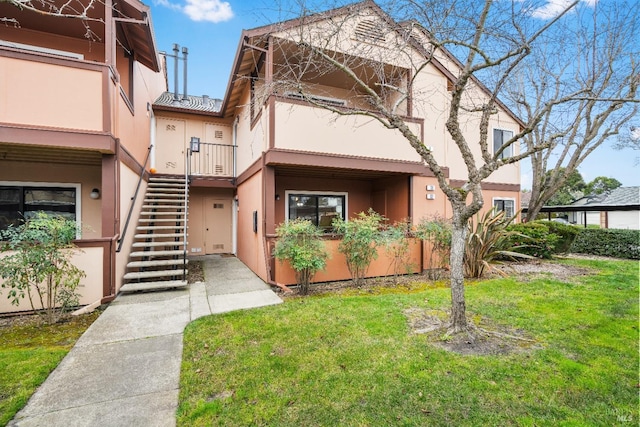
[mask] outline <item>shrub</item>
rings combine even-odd
[[[424,218],[417,224],[415,232],[416,236],[425,242],[430,245],[429,257],[427,261],[427,266],[429,278],[435,280],[440,278],[437,275],[438,269],[448,268],[451,246],[451,222],[444,218],[436,215],[430,218]]]
[[[343,237],[338,247],[339,252],[345,255],[347,266],[353,282],[356,286],[360,285],[372,260],[377,259],[377,247],[381,239],[380,229],[385,218],[371,209],[366,213],[363,212],[359,213],[348,221],[338,218],[333,221],[334,230]]]
[[[539,221],[547,226],[549,232],[558,236],[558,240],[555,245],[553,253],[565,253],[569,252],[570,248],[577,236],[581,231],[580,227],[553,221]]]
[[[487,268],[491,268],[490,263],[496,259],[501,257],[516,258],[533,258],[528,255],[511,251],[511,238],[517,234],[517,232],[507,230],[507,226],[512,222],[513,218],[506,217],[505,212],[492,209],[481,216],[477,215],[477,224],[474,224],[473,218],[469,222],[465,248],[464,263],[464,268],[465,276],[473,278],[478,278],[482,276]]]
[[[513,232],[508,239],[511,246],[511,250],[539,258],[550,259],[555,251],[556,245],[560,239],[557,235],[550,232],[547,223],[535,221],[534,222],[522,223],[509,225],[506,230]]]
[[[386,227],[381,233],[380,241],[386,253],[392,259],[390,267],[393,269],[394,283],[397,283],[398,275],[403,271],[408,274],[411,269],[410,256],[409,236],[411,228],[410,222],[406,219]]]
[[[276,230],[278,238],[274,250],[274,254],[275,258],[281,261],[287,260],[295,272],[296,280],[300,287],[300,294],[307,294],[309,289],[309,285],[314,275],[319,271],[325,269],[328,255],[322,239],[323,232],[311,222],[307,220],[297,219],[279,225]]]
[[[640,259],[640,230],[604,229],[592,229],[588,228],[582,230],[578,235],[572,245],[570,251],[575,253],[579,253],[613,257],[631,259]]]
[[[15,251],[14,253],[3,258],[0,264],[0,275],[4,280],[1,288],[9,288],[8,297],[14,305],[18,305],[21,299],[27,297],[33,310],[42,309],[48,323],[55,323],[62,314],[79,303],[77,287],[81,278],[85,276],[84,272],[71,263],[72,249],[76,247],[72,242],[76,235],[76,222],[59,217],[54,217],[40,212],[36,217],[27,220],[22,224],[16,227],[11,226],[0,233],[0,237],[5,240],[0,249],[4,251]]]

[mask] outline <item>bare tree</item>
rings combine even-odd
[[[569,92],[583,93],[558,108],[547,110],[538,126],[522,139],[527,148],[538,146],[546,142],[550,148],[535,152],[530,156],[533,175],[531,200],[528,207],[526,220],[534,220],[542,207],[546,204],[593,151],[619,134],[626,135],[626,127],[638,112],[638,86],[640,82],[640,63],[638,56],[639,9],[623,2],[598,2],[594,9],[577,9],[571,18],[563,21],[549,33],[546,42],[534,47],[528,61],[513,74],[511,89],[505,95],[525,122],[537,117],[550,101],[563,97]]]
[[[106,2],[102,0],[0,0],[0,5],[7,4],[12,6],[20,10],[43,16],[62,18],[77,20],[82,24],[85,29],[85,37],[93,41],[98,40],[96,33],[91,28],[91,23],[97,23],[104,24],[103,14]],[[0,23],[7,25],[20,26],[20,19],[14,16],[0,15]],[[108,7],[111,8],[112,0],[108,0]]]
[[[545,118],[564,106],[611,94],[592,91],[590,87],[577,86],[540,100],[533,111],[519,123],[520,129],[495,150],[489,139],[490,122],[507,109],[498,98],[506,93],[524,66],[536,66],[527,62],[538,44],[548,43],[550,34],[564,20],[573,19],[578,0],[546,19],[534,19],[531,1],[484,1],[448,0],[428,1],[396,0],[383,6],[393,13],[387,14],[370,0],[318,16],[303,8],[298,20],[265,29],[263,43],[273,49],[277,63],[272,75],[254,76],[255,82],[264,76],[264,96],[277,92],[291,91],[313,104],[331,111],[338,116],[359,115],[373,118],[387,128],[399,131],[429,167],[452,205],[451,289],[452,301],[450,333],[469,332],[464,291],[463,260],[468,221],[484,204],[481,185],[493,172],[547,149],[560,137],[560,132],[551,133],[549,138],[533,139],[518,152],[511,149],[539,127]],[[406,119],[410,108],[425,114],[436,114],[445,119],[446,130],[464,162],[467,178],[462,186],[450,184],[443,166]],[[349,109],[327,103],[319,95],[323,79],[339,78],[354,105]],[[428,85],[426,75],[435,69],[447,76],[448,84]],[[434,94],[445,95],[445,101],[434,106]],[[536,92],[522,79],[527,94]],[[377,18],[371,19],[371,10],[377,11]]]

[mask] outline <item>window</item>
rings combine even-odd
[[[16,186],[0,185],[0,230],[5,230],[10,224],[19,225],[22,219],[28,219],[34,216],[38,212],[44,212],[51,215],[58,215],[71,220],[76,220],[77,216],[77,203],[76,198],[79,192],[76,187],[31,186]]]
[[[340,218],[345,219],[346,205],[346,193],[334,194],[308,193],[293,193],[287,193],[287,206],[288,214],[287,219],[291,220],[299,218],[308,220],[326,231],[332,229],[332,221],[336,218]]]
[[[494,129],[493,134],[493,145],[494,153],[497,153],[500,148],[508,141],[513,137],[513,132],[506,130]],[[502,159],[512,157],[512,145],[507,146],[509,147],[505,147],[498,157],[498,158]]]
[[[493,204],[494,208],[498,211],[505,211],[505,215],[508,217],[513,217],[515,213],[515,199],[493,199]]]

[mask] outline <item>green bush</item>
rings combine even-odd
[[[75,246],[72,242],[76,235],[76,222],[60,217],[51,216],[44,213],[39,213],[36,217],[27,220],[17,227],[12,226],[0,232],[0,236],[4,241],[0,246],[0,251],[12,251],[13,253],[4,257],[0,263],[0,275],[4,280],[1,287],[9,290],[7,296],[13,305],[19,305],[21,300],[27,297],[33,311],[41,309],[48,324],[56,322],[62,314],[79,304],[79,296],[77,289],[81,278],[85,277],[85,272],[73,265],[71,260]]]
[[[640,230],[604,229],[592,229],[588,228],[582,230],[578,235],[572,245],[570,251],[576,253],[605,256],[629,259],[640,259]]]
[[[366,274],[367,269],[372,261],[377,258],[377,246],[382,242],[382,236],[380,230],[384,222],[385,218],[371,209],[367,213],[361,212],[348,221],[338,218],[333,221],[333,226],[336,233],[341,234],[342,238],[338,247],[339,252],[345,255],[347,266],[352,278],[353,284],[359,286]]]
[[[410,245],[409,236],[410,238],[411,225],[408,219],[396,222],[392,225],[388,225],[381,231],[380,242],[384,249],[386,254],[390,257],[391,261],[389,268],[393,270],[394,282],[397,285],[399,274],[405,273],[409,274],[412,268],[410,257]]]
[[[566,253],[570,251],[571,246],[578,235],[581,231],[580,227],[553,221],[536,221],[546,225],[550,233],[552,233],[559,237],[555,245],[553,253]]]
[[[310,221],[301,219],[297,219],[279,225],[276,231],[278,238],[274,250],[274,257],[281,261],[287,260],[292,268],[295,272],[297,282],[300,286],[300,294],[307,294],[309,289],[309,285],[315,273],[325,268],[328,255],[322,239],[323,232]]]
[[[451,221],[436,214],[428,218],[422,218],[416,227],[415,231],[415,235],[429,245],[431,250],[429,252],[425,267],[427,271],[427,277],[433,280],[439,279],[441,274],[439,270],[445,269],[449,266],[451,245]]]
[[[544,222],[534,221],[535,222],[521,223],[509,225],[507,229],[513,233],[510,235],[509,240],[511,246],[511,250],[539,258],[550,259],[555,251],[557,243],[561,240],[559,236],[549,231],[548,222]]]

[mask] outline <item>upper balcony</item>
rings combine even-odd
[[[93,133],[110,132],[109,123],[106,119],[110,104],[109,95],[112,74],[109,66],[73,58],[0,46],[0,85],[3,89],[3,95],[0,99],[0,123],[7,126],[60,129]]]
[[[404,162],[422,162],[421,158],[398,130],[387,129],[374,118],[362,115],[346,115],[342,116],[318,106],[285,97],[278,97],[275,106],[275,144],[273,148],[312,153],[345,156],[352,156]],[[423,121],[419,119],[406,119],[413,133],[421,138],[423,137]],[[337,98],[334,102],[341,101]]]

